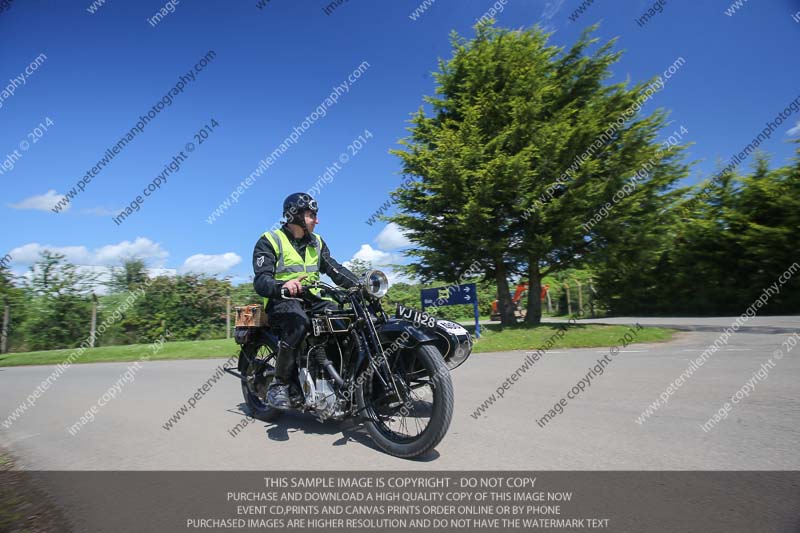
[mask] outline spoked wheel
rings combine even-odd
[[[275,354],[268,345],[243,345],[241,349],[251,363],[243,374],[244,378],[241,385],[244,399],[252,417],[264,421],[271,422],[278,418],[281,412],[269,406],[266,398],[267,390],[274,377]]]
[[[422,345],[402,353],[393,364],[391,377],[377,371],[365,380],[356,395],[359,409],[363,414],[366,428],[379,447],[391,455],[407,458],[419,456],[434,448],[443,438],[449,427],[453,410],[453,389],[450,374],[439,351],[433,346]]]

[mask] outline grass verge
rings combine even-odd
[[[0,449],[0,531],[38,533],[69,530],[63,514],[32,481],[26,472],[16,469],[12,459],[6,451]]]
[[[524,324],[503,328],[493,324],[481,326],[481,337],[474,346],[473,353],[518,350],[534,351],[544,345],[559,329],[559,325],[549,323],[533,327]],[[563,336],[554,344],[553,348],[608,347],[621,344],[620,338],[632,329],[629,325],[568,325]],[[238,347],[233,340],[221,339],[217,340],[168,342],[149,360],[221,358],[226,358],[238,353]],[[100,347],[88,350],[74,363],[119,362],[136,361],[152,354],[151,344]],[[73,349],[5,354],[0,357],[0,367],[31,365],[52,365],[61,363],[69,357]],[[662,328],[645,328],[635,332],[634,343],[664,342],[671,339],[675,331]],[[474,334],[474,326],[467,326],[468,330]]]
[[[216,340],[192,341],[178,341],[166,342],[155,355],[150,344],[139,344],[123,346],[106,346],[86,350],[74,363],[119,362],[137,361],[147,356],[152,360],[185,359],[226,358],[238,353],[238,348],[233,339],[220,339]],[[74,349],[63,349],[44,351],[13,353],[0,356],[0,366],[47,365],[63,363],[73,353]]]
[[[560,324],[549,323],[536,326],[530,326],[523,324],[502,328],[496,324],[481,325],[481,338],[474,344],[473,353],[519,350],[534,351],[540,348],[560,330]],[[558,338],[551,349],[590,347],[609,347],[622,344],[621,338],[632,330],[633,326],[621,325],[605,325],[589,324],[565,325],[566,329],[562,337]],[[663,328],[647,327],[631,333],[635,336],[632,343],[668,342],[677,331]],[[474,335],[474,325],[466,328]]]

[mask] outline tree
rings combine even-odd
[[[40,254],[40,258],[30,269],[30,276],[25,286],[26,292],[30,300],[30,307],[23,327],[28,348],[34,350],[75,347],[89,335],[91,310],[89,295],[96,282],[96,275],[78,271],[77,267],[65,260],[65,256],[45,250]]]
[[[617,314],[740,314],[769,286],[796,261],[796,233],[800,223],[800,156],[791,164],[771,171],[765,154],[758,154],[750,173],[727,172],[719,174],[692,187],[690,195],[659,213],[652,226],[655,230],[645,240],[621,228],[617,240],[608,242],[601,252],[592,256],[602,300]],[[769,301],[769,313],[800,311],[800,286],[793,282],[785,285]]]
[[[370,261],[368,261],[356,258],[348,262],[346,266],[353,274],[359,278],[361,278],[368,272],[373,269],[373,267]]]
[[[66,261],[65,256],[48,250],[43,250],[40,254],[40,258],[29,270],[31,274],[26,285],[29,291],[35,296],[59,297],[65,295],[77,296],[76,295],[86,296],[93,290],[97,281],[97,274],[79,271],[77,266]]]
[[[252,282],[247,282],[232,288],[231,294],[233,305],[240,306],[251,304],[259,304],[263,303],[263,297],[262,297],[256,293]]]
[[[171,333],[171,340],[189,340],[225,338],[226,297],[231,288],[229,280],[222,280],[194,274],[176,276],[160,276],[153,279],[144,296],[136,300],[133,311],[127,320],[134,325],[139,338],[137,342],[151,342],[159,338],[168,329]]]
[[[642,227],[634,214],[653,210],[669,200],[662,195],[685,171],[678,162],[683,146],[660,151],[655,139],[667,117],[661,110],[643,118],[638,111],[647,82],[626,89],[626,84],[602,85],[621,54],[610,51],[615,41],[603,44],[590,57],[585,51],[598,40],[589,38],[595,26],[586,31],[568,52],[547,44],[549,35],[538,28],[515,32],[478,23],[475,40],[467,41],[453,33],[453,58],[440,62],[435,97],[424,97],[434,110],[429,117],[421,107],[412,119],[411,136],[399,142],[406,149],[392,151],[402,159],[404,174],[417,179],[394,192],[401,212],[388,218],[407,230],[409,239],[419,245],[407,254],[420,259],[407,269],[425,280],[437,278],[455,282],[465,271],[479,268],[484,278],[496,282],[502,324],[516,322],[508,284],[513,275],[528,274],[531,294],[539,294],[543,276],[581,264],[591,250],[601,247],[615,224]],[[584,226],[636,174],[636,191],[614,207],[613,213],[588,229]],[[530,297],[526,321],[537,324],[542,311],[538,299]],[[639,172],[647,163],[648,172]]]
[[[15,350],[20,347],[24,347],[24,337],[20,325],[24,319],[26,310],[25,303],[24,291],[16,286],[14,282],[14,276],[8,267],[4,264],[0,263],[0,327],[2,327],[6,305],[9,309],[9,323],[6,331],[7,337],[7,341],[6,350],[10,352]]]
[[[688,167],[681,162],[685,146],[678,142],[687,132],[682,128],[673,133],[674,143],[660,143],[655,140],[666,123],[666,113],[658,109],[647,117],[638,112],[649,83],[641,83],[628,90],[621,84],[605,87],[601,83],[608,75],[609,66],[618,60],[619,55],[608,52],[613,41],[602,46],[592,58],[578,58],[591,41],[586,34],[558,63],[556,79],[560,91],[554,91],[548,107],[555,116],[540,127],[532,129],[531,143],[537,147],[541,155],[534,156],[533,171],[524,175],[525,207],[521,224],[522,234],[519,249],[525,254],[531,293],[538,294],[544,276],[591,262],[594,255],[624,236],[633,251],[657,235],[660,214],[686,192],[673,185],[688,174]],[[541,321],[541,307],[536,299],[529,299],[526,321],[535,324]],[[555,181],[553,170],[562,172]]]
[[[10,289],[13,285],[12,279],[12,275],[9,268],[4,264],[0,262],[0,295],[5,295]]]
[[[741,254],[736,282],[740,288],[743,302],[739,302],[738,309],[743,309],[759,296],[762,289],[774,283],[783,272],[800,258],[797,249],[797,233],[800,226],[800,140],[798,144],[797,156],[793,164],[769,171],[767,158],[758,158],[753,173],[741,180],[741,187],[735,199],[737,217],[731,221],[731,232],[736,235]],[[783,286],[780,293],[771,299],[769,313],[784,312],[795,313],[800,311],[800,284],[795,281]],[[730,271],[730,260],[724,263]]]
[[[124,261],[123,266],[112,269],[111,278],[109,285],[112,292],[125,292],[134,290],[146,282],[148,276],[145,262],[137,258],[133,258]]]

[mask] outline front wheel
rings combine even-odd
[[[449,428],[453,411],[453,388],[450,373],[439,351],[432,345],[420,345],[415,348],[401,352],[392,364],[391,374],[385,371],[374,372],[368,367],[359,380],[362,384],[357,390],[356,398],[359,409],[363,416],[366,429],[379,447],[386,452],[397,457],[410,458],[422,455],[433,449],[443,438]]]

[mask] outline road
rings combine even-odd
[[[712,331],[721,332],[733,324],[737,317],[611,317],[607,318],[587,319],[577,319],[576,323],[585,324],[629,325],[639,323],[647,326],[662,327],[686,331]],[[800,316],[756,316],[751,318],[739,329],[743,332],[758,333],[790,333],[800,328]],[[567,317],[543,317],[542,323],[563,323],[567,321]],[[499,321],[481,320],[480,324],[499,324]],[[474,325],[474,321],[464,320],[459,322],[469,326]]]
[[[712,331],[679,332],[670,343],[629,345],[619,354],[579,397],[570,400],[565,410],[542,428],[536,422],[608,352],[607,348],[557,350],[547,354],[478,419],[470,415],[520,364],[526,352],[476,354],[453,373],[456,407],[450,431],[434,453],[419,460],[403,460],[386,455],[373,446],[367,433],[351,423],[320,423],[310,416],[287,414],[276,425],[255,421],[234,437],[228,431],[242,420],[242,397],[237,380],[225,374],[170,431],[161,426],[209,379],[224,360],[157,361],[144,362],[134,381],[125,385],[115,399],[98,411],[94,420],[73,436],[66,430],[123,374],[130,363],[74,365],[39,399],[37,404],[7,429],[0,423],[0,444],[10,449],[22,468],[40,470],[150,470],[413,469],[436,470],[800,470],[800,405],[797,393],[800,380],[800,346],[783,356],[750,395],[734,406],[728,418],[706,433],[700,427],[753,376],[790,335],[783,330],[800,331],[797,319],[779,324],[780,333],[738,333],[691,376],[663,407],[641,425],[634,420],[720,334]],[[53,370],[52,366],[0,368],[0,422]]]

